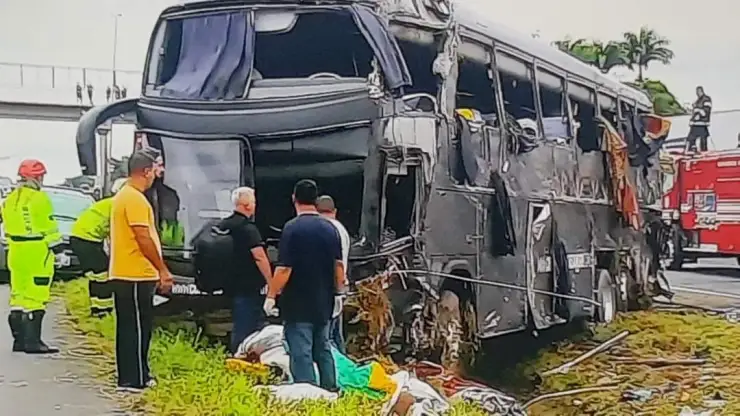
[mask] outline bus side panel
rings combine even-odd
[[[492,226],[490,214],[486,219],[484,237],[484,248],[480,256],[482,280],[518,286],[523,288],[527,286],[526,271],[526,237],[528,201],[524,198],[510,198],[512,220],[517,244],[513,256],[509,255],[505,256],[492,255],[491,245],[493,240],[502,238],[503,231]],[[525,329],[527,321],[527,295],[525,291],[485,285],[477,285],[478,328],[482,337],[491,337],[504,333]],[[493,197],[488,197],[487,205],[491,203]]]
[[[556,233],[555,238],[559,238],[563,243],[571,261],[566,279],[558,279],[556,293],[565,294],[592,299],[593,295],[594,283],[594,275],[590,225],[591,219],[586,205],[577,203],[552,203],[553,220],[556,225]],[[593,308],[590,304],[584,302],[572,300],[565,300],[571,318],[586,317],[592,316]],[[567,281],[567,287],[558,287],[559,282]]]

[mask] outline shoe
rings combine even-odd
[[[157,386],[157,382],[154,378],[150,378],[146,383],[146,387],[149,388],[153,388]]]
[[[24,350],[27,354],[54,354],[59,352],[59,349],[50,347],[44,343],[41,339],[42,324],[45,313],[43,310],[37,310],[23,314],[23,325],[25,345]]]
[[[146,387],[139,387],[128,385],[119,385],[116,389],[117,392],[122,393],[142,393],[145,391]]]
[[[23,311],[14,310],[16,311],[11,311],[8,317],[8,321],[11,333],[14,339],[12,349],[13,352],[23,352],[25,348],[24,342],[23,323]]]

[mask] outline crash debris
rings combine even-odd
[[[485,385],[458,377],[440,366],[429,362],[419,362],[391,374],[377,361],[361,364],[333,348],[332,353],[335,361],[338,383],[342,392],[363,394],[368,397],[384,401],[382,415],[442,415],[450,409],[450,402],[459,400],[473,403],[492,415],[526,416],[525,412],[515,399],[504,393]],[[282,340],[282,325],[270,325],[250,336],[240,345],[235,357],[226,361],[230,369],[241,371],[266,371],[266,367],[277,369],[278,381],[290,381],[289,357]],[[263,386],[276,398],[282,400],[300,400],[313,399],[336,400],[339,396],[335,393],[326,391],[314,386],[303,384],[282,384],[275,386]]]

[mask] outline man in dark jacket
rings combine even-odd
[[[301,180],[294,186],[293,201],[298,216],[283,226],[279,247],[278,266],[270,283],[263,309],[267,315],[275,315],[275,297],[281,293],[280,314],[284,322],[284,333],[290,359],[290,370],[295,383],[317,384],[314,369],[314,361],[318,367],[320,387],[329,391],[336,391],[338,386],[329,338],[329,334],[335,297],[343,292],[345,275],[339,235],[332,224],[320,216],[316,208],[318,189],[313,180]]]
[[[708,149],[707,141],[709,136],[709,127],[711,118],[712,104],[711,97],[705,94],[702,86],[698,86],[696,89],[697,100],[693,103],[691,118],[689,122],[690,128],[687,140],[688,150],[696,151],[696,142],[699,138],[699,150],[705,153]]]

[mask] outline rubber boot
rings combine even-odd
[[[45,311],[41,310],[25,313],[23,318],[25,334],[25,352],[28,354],[51,354],[58,353],[59,349],[47,346],[41,339],[42,324]]]
[[[11,311],[8,317],[8,321],[11,332],[14,339],[12,349],[13,352],[24,352],[24,345],[23,318],[24,312],[17,310]]]

